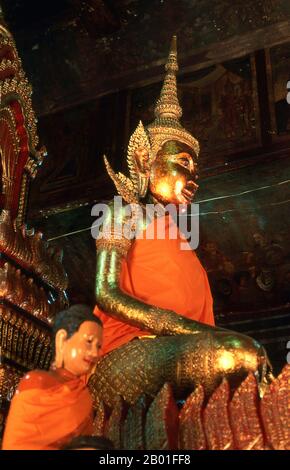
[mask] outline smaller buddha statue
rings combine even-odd
[[[263,347],[252,338],[215,326],[212,296],[206,272],[169,211],[168,206],[175,208],[178,214],[191,205],[197,190],[197,166],[200,143],[179,123],[182,112],[177,95],[176,79],[177,65],[176,39],[174,37],[166,67],[166,75],[161,94],[155,108],[155,121],[145,129],[141,121],[130,139],[127,159],[130,178],[114,171],[105,157],[105,165],[122,200],[117,209],[115,202],[109,205],[96,241],[97,251],[96,302],[95,314],[103,320],[104,332],[103,355],[91,380],[91,387],[96,400],[101,399],[112,406],[119,394],[126,402],[133,404],[142,393],[154,397],[166,381],[170,383],[177,397],[183,397],[201,383],[209,395],[225,376],[231,384],[241,381],[250,371],[254,373],[261,384],[264,380],[268,365],[267,355]],[[148,218],[148,205],[156,207],[156,214]],[[163,237],[158,236],[158,227],[163,227]],[[171,237],[173,231],[177,236]]]
[[[62,448],[74,438],[83,435],[87,436],[93,433],[93,413],[92,400],[86,384],[89,376],[95,366],[102,343],[102,323],[92,312],[89,307],[82,305],[74,305],[67,310],[60,312],[56,316],[53,328],[54,342],[54,358],[49,371],[37,370],[29,372],[22,378],[12,399],[6,423],[2,447],[5,450],[54,450]]]

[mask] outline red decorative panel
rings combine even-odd
[[[290,450],[290,364],[287,364],[280,375],[273,382],[266,391],[261,403],[261,414],[268,443],[274,450]]]
[[[207,442],[207,448],[210,450],[230,450],[234,448],[233,436],[230,425],[228,408],[229,404],[229,384],[225,379],[220,386],[216,389],[210,398],[204,412],[204,426]]]
[[[202,411],[204,400],[204,394],[203,387],[199,386],[187,399],[179,415],[179,449],[198,450],[206,450],[206,440],[202,422]]]
[[[146,449],[155,450],[161,450],[178,449],[178,444],[177,440],[178,436],[178,411],[170,385],[166,383],[155,398],[148,411],[146,418],[145,435],[146,445]]]
[[[229,407],[230,413],[230,421],[233,432],[235,444],[235,448],[242,450],[260,450],[264,449],[264,439],[261,425],[259,417],[259,401],[257,383],[255,378],[251,373],[235,392]]]

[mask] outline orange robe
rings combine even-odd
[[[123,261],[120,282],[120,286],[123,291],[147,304],[174,311],[178,314],[203,323],[214,325],[213,302],[207,275],[196,254],[192,249],[185,250],[181,248],[181,244],[187,243],[182,235],[178,230],[172,218],[168,214],[165,218],[165,239],[157,238],[156,219],[153,223],[152,239],[135,239],[127,256]],[[113,318],[96,307],[94,313],[100,317],[104,326],[104,333],[102,354],[105,354],[137,337],[150,334],[135,327]],[[168,234],[173,233],[176,228],[177,239],[171,239]]]
[[[59,369],[54,373],[37,370],[28,373],[21,381],[11,403],[5,429],[2,447],[3,450],[51,450],[58,449],[70,441],[73,437],[81,435],[88,435],[92,433],[92,400],[86,384],[86,377],[77,377],[63,369]]]

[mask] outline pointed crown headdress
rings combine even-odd
[[[179,120],[182,115],[182,110],[178,100],[177,91],[176,74],[178,70],[176,36],[173,36],[169,55],[165,68],[166,74],[161,92],[160,97],[157,101],[155,108],[155,119],[147,128],[151,144],[155,149],[162,146],[165,141],[172,140],[177,140],[186,144],[193,149],[196,155],[198,156],[199,150],[199,146],[198,142],[187,130],[183,128]]]
[[[141,121],[132,135],[129,142],[127,157],[128,168],[130,173],[130,178],[128,178],[121,173],[115,174],[108,161],[104,156],[105,163],[108,173],[113,180],[119,194],[128,202],[138,202],[140,197],[144,197],[147,187],[143,177],[140,173],[135,157],[135,153],[138,148],[145,148],[148,152],[149,166],[151,166],[158,151],[166,141],[176,140],[185,144],[192,148],[198,157],[199,151],[199,143],[187,130],[182,127],[180,120],[182,114],[182,110],[178,100],[177,91],[176,74],[178,70],[176,36],[173,36],[169,56],[165,68],[166,74],[160,96],[155,107],[155,120],[145,129]]]

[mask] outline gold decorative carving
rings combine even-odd
[[[260,400],[255,377],[251,374],[238,386],[234,387],[234,395],[230,398],[228,381],[224,380],[212,393],[206,403],[205,398],[205,392],[202,386],[197,387],[189,396],[179,412],[173,397],[173,390],[169,384],[165,384],[153,399],[148,409],[144,408],[144,419],[138,420],[138,426],[134,431],[139,437],[146,435],[146,442],[145,449],[150,450],[158,449],[201,450],[226,450],[230,449],[239,450],[290,450],[289,432],[290,428],[289,392],[290,368],[287,364],[281,373],[266,390],[264,397]],[[120,418],[120,397],[113,407],[109,420],[113,421],[115,416],[119,416],[114,428],[114,436],[119,436],[121,431],[126,429],[126,422],[131,419],[132,413],[140,417],[140,405],[144,399],[142,396],[130,407],[125,418],[125,428]],[[140,439],[131,440],[128,448],[127,434],[121,442],[121,449],[140,449]],[[179,434],[178,445],[175,441]]]
[[[260,404],[260,410],[268,444],[275,450],[290,450],[290,396],[289,392],[290,386],[290,364],[287,364],[281,373],[270,385],[267,389]]]

